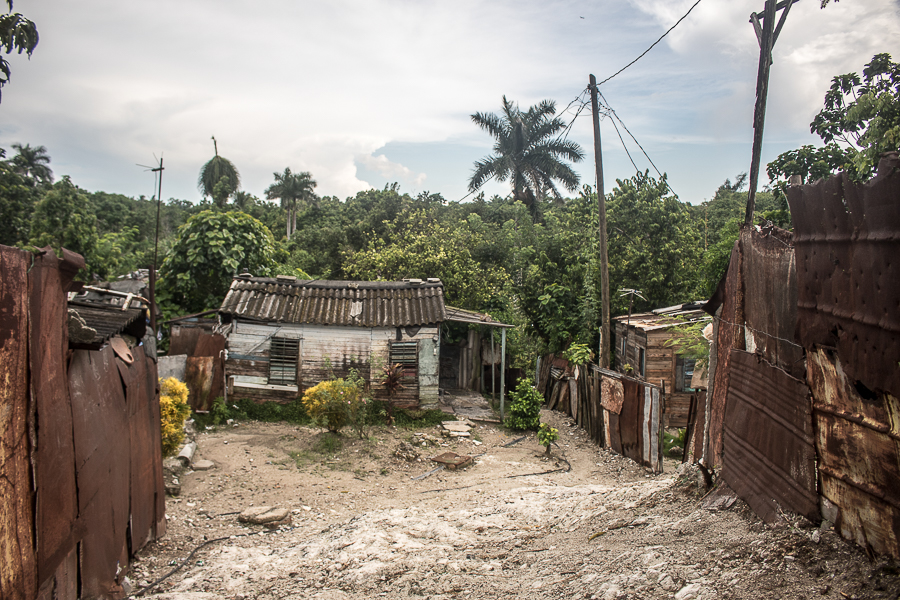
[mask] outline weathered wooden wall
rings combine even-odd
[[[378,384],[379,373],[372,370],[388,364],[391,341],[418,341],[418,371],[404,379],[403,386],[393,401],[399,407],[414,407],[437,404],[438,398],[438,356],[436,350],[437,327],[399,328],[334,327],[321,325],[262,324],[235,321],[228,337],[228,357],[226,361],[226,374],[230,381],[229,394],[261,401],[289,401],[301,396],[304,390],[331,377],[346,377],[353,368],[369,383],[376,398],[387,399],[386,393]],[[269,339],[274,336],[300,339],[300,353],[298,363],[296,389],[270,389],[240,386],[241,379],[263,385],[268,376],[269,358]]]

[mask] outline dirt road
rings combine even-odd
[[[340,448],[319,429],[279,424],[243,423],[198,435],[200,457],[215,462],[215,469],[183,473],[181,496],[167,500],[168,535],[142,551],[128,578],[137,591],[167,574],[190,555],[183,568],[141,596],[160,599],[395,598],[675,598],[679,600],[719,598],[897,598],[900,593],[899,564],[881,558],[871,562],[860,549],[798,517],[766,527],[739,500],[726,510],[704,509],[693,473],[676,471],[680,464],[667,461],[664,474],[654,475],[629,460],[599,449],[559,414],[545,411],[542,418],[560,427],[559,445],[548,460],[531,432],[523,440],[495,425],[477,425],[472,440],[443,438],[436,427],[418,430],[375,428],[369,440],[354,440],[347,433]],[[291,522],[273,530],[237,522],[237,513],[250,506],[278,506],[292,510]],[[448,450],[476,457],[472,467],[413,479],[435,468],[428,458]],[[403,441],[422,455],[411,462],[393,455]]]

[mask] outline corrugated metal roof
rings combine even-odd
[[[122,332],[135,321],[144,319],[143,311],[139,309],[130,309],[122,310],[122,308],[106,304],[91,304],[73,301],[68,303],[68,308],[75,311],[84,321],[86,326],[97,333],[90,339],[80,339],[76,342],[81,345],[98,347],[112,336]]]
[[[635,329],[643,331],[649,331],[667,329],[673,326],[699,320],[712,320],[703,310],[683,310],[663,314],[645,313],[630,316],[630,326]],[[612,320],[625,324],[629,324],[629,319],[627,315],[616,317]]]
[[[442,322],[447,319],[443,294],[443,285],[439,280],[388,282],[301,280],[280,278],[235,277],[220,310],[221,313],[255,321],[368,327],[416,326]]]

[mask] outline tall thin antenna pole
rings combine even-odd
[[[162,153],[161,154],[158,167],[150,170],[159,173],[157,201],[157,210],[155,240],[153,264],[150,270],[150,299],[150,311],[151,329],[155,337],[157,333],[155,288],[156,278],[156,271],[158,264],[158,246],[160,222],[161,204],[161,195],[162,173],[164,170]]]
[[[601,142],[599,123],[598,102],[598,93],[595,75],[591,74],[589,78],[592,106],[592,113],[598,200],[598,222],[601,270],[601,283],[602,323],[600,335],[600,344],[598,361],[601,368],[609,368],[610,346],[610,298],[608,264],[608,253],[607,230]]]

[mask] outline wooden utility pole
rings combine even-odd
[[[598,100],[598,93],[595,75],[591,74],[589,78],[592,106],[592,115],[598,202],[598,211],[599,215],[598,224],[600,249],[602,321],[600,336],[600,344],[598,362],[601,368],[609,368],[610,346],[610,301],[607,232],[605,200],[602,160],[602,153],[599,123]]]
[[[783,0],[776,4],[776,0],[766,0],[763,12],[751,14],[750,21],[753,25],[760,47],[760,53],[756,91],[756,102],[754,116],[754,134],[750,175],[750,185],[745,216],[745,225],[751,225],[755,206],[755,201],[760,165],[761,148],[763,137],[770,67],[772,63],[772,49],[783,27],[792,4],[800,0]],[[777,11],[784,9],[776,28],[775,21]]]
[[[161,154],[158,168],[157,167],[150,170],[159,173],[157,201],[157,213],[153,266],[152,264],[149,275],[150,322],[153,337],[157,335],[156,308],[155,288],[156,278],[156,272],[158,256],[158,245],[161,205],[161,187],[163,167],[163,158]]]

